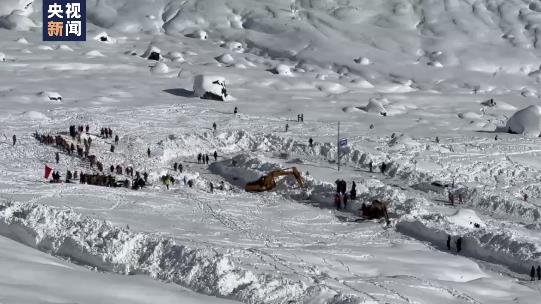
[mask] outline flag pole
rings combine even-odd
[[[338,125],[337,142],[337,166],[339,172],[340,170],[340,123],[338,120]]]

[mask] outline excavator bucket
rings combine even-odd
[[[304,186],[304,181],[300,173],[297,169],[296,167],[292,167],[292,172],[297,181],[301,188],[305,187]]]

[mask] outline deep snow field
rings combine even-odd
[[[0,267],[0,303],[492,303],[540,303],[541,281],[530,281],[529,269],[541,264],[541,112],[539,108],[541,1],[497,0],[265,0],[87,0],[89,26],[86,43],[45,43],[41,41],[41,1],[1,0],[0,5]],[[65,134],[70,124],[91,126],[92,150],[107,169],[112,164],[148,172],[150,185],[140,191],[67,183],[50,185],[43,177],[44,164],[50,164],[64,176],[67,169],[92,172],[87,163],[61,152],[59,165],[54,162],[56,147],[39,144],[32,133]],[[289,178],[281,179],[275,192],[246,193],[242,186],[275,168],[299,167],[307,183],[302,190]],[[194,77],[199,74],[224,76],[230,97],[226,102],[200,99],[192,95]],[[391,225],[376,220],[354,221],[362,203],[377,199],[390,202]],[[359,199],[340,212],[333,209],[334,180],[356,181]],[[108,152],[112,140],[99,137],[101,127],[110,127],[121,138],[114,153]],[[449,205],[446,190],[431,183],[452,184],[465,203]],[[342,138],[348,138],[339,173],[336,165],[338,120]],[[196,154],[218,151],[219,159],[208,166],[196,163]],[[166,190],[159,178],[168,172],[181,182]],[[160,63],[144,58],[149,49],[162,53]],[[223,181],[227,189],[210,191],[209,184]],[[454,240],[463,237],[463,250],[457,255]],[[173,162],[183,163],[184,173],[172,171]],[[453,236],[453,251],[446,249],[447,234]],[[192,189],[182,183],[183,176],[196,182]],[[384,175],[377,168],[383,161],[389,166]],[[297,113],[304,113],[304,123],[297,122]],[[12,146],[11,135],[17,134],[17,144]]]

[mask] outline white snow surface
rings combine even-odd
[[[81,44],[41,42],[41,1],[8,0],[0,2],[0,122],[0,236],[1,265],[0,303],[213,303],[224,300],[251,303],[539,303],[539,281],[529,281],[529,267],[541,265],[541,184],[539,96],[539,33],[541,5],[535,1],[511,0],[472,1],[280,0],[102,0],[88,0],[89,40]],[[43,166],[48,163],[64,176],[67,169],[92,172],[87,163],[62,152],[59,164],[54,163],[55,147],[42,145],[32,137],[32,133],[65,134],[70,124],[91,126],[92,151],[106,165],[130,166],[149,173],[149,186],[141,191],[67,183],[51,184],[43,179]],[[273,192],[253,194],[244,192],[242,187],[270,170],[297,166],[307,182],[303,190],[290,178],[282,178]],[[374,199],[390,202],[391,226],[377,220],[359,220],[358,208]],[[345,210],[336,211],[332,203],[337,178],[356,182],[358,199],[348,203]],[[218,79],[236,96],[225,103],[197,99],[209,90],[221,95],[221,85],[211,84]],[[120,138],[114,153],[108,152],[112,141],[98,136],[100,127],[111,127]],[[337,120],[348,147],[337,172]],[[196,154],[218,151],[219,159],[208,166],[196,163]],[[178,181],[168,190],[160,183],[160,176],[169,173]],[[152,51],[164,55],[159,62],[146,60]],[[174,161],[184,164],[184,173],[172,171]],[[463,238],[463,251],[456,253],[454,240]],[[183,178],[194,181],[194,189],[184,185]],[[445,241],[452,236],[452,251],[447,250]],[[449,204],[448,191],[455,195],[455,205]],[[304,123],[296,122],[298,113],[304,113]],[[379,169],[383,162],[388,167],[383,175]],[[482,103],[494,98],[495,107]],[[222,180],[226,190],[216,190]]]

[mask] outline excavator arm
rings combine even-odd
[[[300,173],[296,167],[293,167],[285,169],[272,171],[261,177],[257,181],[250,182],[245,185],[245,190],[248,192],[262,192],[271,190],[276,187],[276,179],[282,176],[294,176],[300,187],[304,187],[304,182],[302,177]]]

